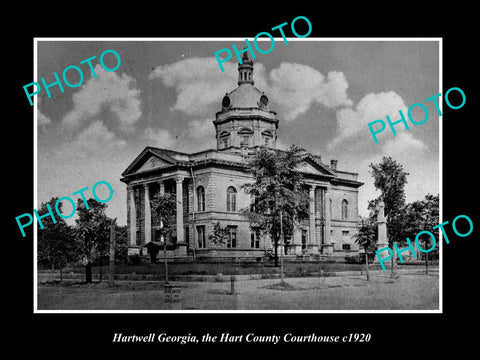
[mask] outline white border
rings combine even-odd
[[[281,313],[279,314],[332,313],[407,313],[411,314],[426,313],[443,313],[443,249],[442,232],[439,233],[439,309],[435,310],[38,310],[37,294],[38,278],[36,255],[37,251],[37,227],[33,225],[34,243],[33,249],[34,285],[33,294],[34,314],[55,314],[59,313],[78,314],[92,313],[133,314],[169,313],[190,314],[207,314],[227,313],[240,314],[245,313],[262,314]],[[34,54],[34,81],[37,82],[38,76],[37,70],[38,56],[37,47],[39,41],[139,41],[147,42],[168,41],[243,41],[248,40],[253,42],[254,37],[231,37],[221,38],[217,37],[207,38],[188,38],[184,37],[160,38],[137,37],[131,38],[102,38],[76,37],[72,38],[60,37],[46,38],[33,38]],[[443,82],[443,37],[399,37],[339,38],[335,37],[325,38],[287,38],[288,41],[320,41],[324,42],[337,41],[384,41],[388,42],[403,41],[438,41],[439,45],[439,93],[442,94]],[[442,114],[439,118],[439,204],[439,213],[440,223],[443,222],[443,145],[443,123]],[[37,135],[38,123],[37,117],[38,109],[36,100],[34,106],[34,197],[34,209],[37,208]],[[443,115],[442,106],[443,102],[439,102],[440,109]],[[269,41],[269,39],[259,38],[258,41]],[[284,39],[275,36],[275,41]]]

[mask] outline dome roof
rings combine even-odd
[[[262,96],[262,92],[253,85],[248,83],[244,83],[239,86],[228,94],[230,101],[230,106],[233,108],[260,108],[260,97]]]

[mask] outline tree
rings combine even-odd
[[[356,243],[363,247],[365,251],[365,266],[367,281],[371,280],[369,272],[368,263],[370,256],[376,249],[377,233],[377,225],[373,222],[369,221],[369,222],[362,224],[358,231],[354,236]]]
[[[260,149],[252,158],[249,163],[249,168],[255,182],[243,185],[244,190],[254,199],[253,205],[241,211],[250,222],[251,228],[255,231],[259,230],[270,235],[274,245],[274,252],[275,266],[278,266],[278,244],[282,234],[282,246],[286,236],[292,236],[294,228],[304,219],[308,218],[308,206],[310,198],[302,175],[297,171],[297,167],[303,159],[301,156],[305,150],[293,145],[287,151],[282,151],[265,148]]]
[[[38,228],[37,257],[38,263],[46,263],[53,269],[58,268],[60,272],[60,281],[63,281],[63,269],[67,264],[77,260],[77,255],[78,251],[71,227],[61,218],[56,220],[54,224],[50,216],[42,219],[43,229]],[[55,197],[46,203],[42,203],[40,209],[39,213],[44,214],[48,212],[47,204],[49,204],[50,209],[54,209],[58,198]],[[59,202],[58,208],[61,213],[63,203]]]
[[[369,205],[377,203],[380,197],[385,205],[385,215],[387,222],[387,236],[390,248],[393,249],[391,272],[391,277],[398,277],[395,270],[396,254],[393,243],[402,241],[403,228],[402,219],[402,210],[405,205],[405,186],[407,182],[407,177],[408,173],[403,170],[403,166],[390,157],[383,157],[379,164],[370,163],[371,173],[374,179],[374,186],[381,191],[381,195],[374,202],[370,201]]]
[[[222,227],[219,221],[214,226],[213,234],[212,232],[208,237],[208,238],[215,246],[224,245],[226,244],[230,237],[230,233],[227,227]],[[218,265],[218,274],[220,271],[220,258],[217,253]]]
[[[101,203],[94,199],[88,199],[86,205],[80,198],[77,203],[77,211],[78,217],[75,221],[76,225],[75,231],[80,242],[84,259],[85,269],[85,279],[86,283],[92,283],[92,260],[93,252],[96,251],[101,253],[106,246],[108,247],[110,234],[109,231],[109,227],[110,221],[105,214],[105,210],[107,206],[105,203]]]
[[[127,235],[128,229],[127,225],[120,226],[116,225],[116,230],[115,253],[115,257],[116,261],[127,262],[128,254],[128,237]]]
[[[432,228],[439,223],[439,195],[434,196],[428,193],[423,200],[415,201],[406,205],[402,211],[403,215],[402,221],[403,223],[403,239],[409,238],[412,243],[418,233],[425,230],[431,231],[437,240],[439,236],[438,229],[433,230]],[[427,235],[422,236],[423,242],[423,249],[430,249],[433,245],[433,239]],[[431,253],[434,257],[438,256],[438,246],[435,246]],[[425,253],[425,258],[426,274],[428,274],[428,253]],[[418,255],[421,256],[422,252]]]
[[[163,240],[164,257],[165,271],[165,284],[168,284],[168,265],[166,253],[167,243],[166,245],[167,240],[170,236],[172,229],[170,222],[170,217],[176,214],[176,198],[171,194],[157,194],[151,201],[152,216],[152,220],[160,227],[159,231],[160,235]],[[155,258],[160,248],[151,246],[149,249],[150,256]]]

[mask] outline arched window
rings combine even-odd
[[[220,136],[220,140],[221,148],[223,148],[224,149],[229,147],[230,145],[230,133],[226,131],[223,131]]]
[[[198,186],[196,190],[197,192],[197,207],[198,211],[205,211],[205,191],[203,186]]]
[[[347,200],[343,199],[342,202],[341,206],[342,214],[342,219],[347,219],[348,217],[348,204]]]
[[[236,195],[237,191],[236,190],[234,187],[230,186],[227,190],[227,198],[226,205],[227,211],[231,212],[235,212],[236,210]]]
[[[239,129],[238,134],[238,135],[240,138],[240,146],[249,146],[250,144],[250,139],[253,135],[253,133],[254,133],[252,129],[247,127],[246,127]]]
[[[268,130],[264,130],[262,133],[262,134],[264,141],[265,146],[270,146],[272,144],[273,136],[272,132]]]

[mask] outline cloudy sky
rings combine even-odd
[[[84,74],[83,84],[73,89],[64,85],[63,94],[56,86],[51,88],[52,99],[43,90],[37,97],[38,152],[37,206],[55,196],[71,196],[74,192],[104,179],[113,186],[114,196],[108,203],[107,216],[116,217],[119,224],[126,224],[126,187],[119,180],[123,171],[147,145],[187,152],[193,152],[215,147],[215,134],[212,122],[220,109],[222,97],[237,86],[237,62],[235,55],[224,64],[225,72],[221,72],[213,54],[222,48],[243,47],[242,39],[231,40],[188,41],[38,41],[37,78],[44,77],[48,84],[54,81],[53,73],[60,75],[70,65],[80,66]],[[255,86],[266,93],[279,119],[279,147],[298,145],[313,153],[321,155],[324,163],[337,158],[339,170],[359,172],[359,180],[366,183],[359,190],[359,210],[361,215],[367,215],[367,202],[378,195],[373,186],[368,164],[379,161],[386,154],[401,162],[409,175],[406,189],[407,201],[421,199],[428,193],[439,194],[439,117],[432,102],[425,103],[425,99],[439,93],[439,46],[437,41],[323,41],[289,39],[288,46],[280,37],[269,54],[256,54],[254,73]],[[416,126],[411,124],[409,132],[399,123],[395,137],[389,129],[378,135],[379,143],[375,145],[367,123],[390,115],[393,121],[399,119],[399,109],[405,112],[413,103],[424,103],[431,114],[426,124]],[[107,49],[114,49],[121,57],[121,66],[114,72],[104,72],[99,63],[100,54]],[[79,62],[96,55],[92,63],[98,78],[93,78],[87,64]],[[106,66],[113,68],[117,62],[111,52],[104,57]],[[75,70],[69,70],[67,79],[73,84],[79,80]],[[413,110],[413,116],[421,121],[425,114]],[[65,203],[65,213],[70,213],[69,203]],[[268,50],[269,44],[265,43],[260,46]],[[90,190],[84,194],[91,198]]]

